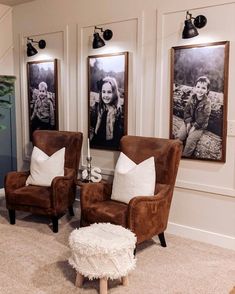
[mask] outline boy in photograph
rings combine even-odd
[[[54,129],[55,125],[55,116],[53,103],[48,94],[47,89],[47,85],[45,82],[41,82],[38,87],[39,89],[37,98],[35,102],[33,112],[31,116],[32,126],[32,132],[36,129],[43,129],[47,130]]]
[[[178,132],[176,137],[181,140],[184,144],[183,156],[188,157],[192,156],[197,144],[203,133],[206,128],[207,128],[209,119],[211,112],[211,101],[208,97],[209,92],[210,88],[210,80],[205,76],[200,76],[196,81],[195,86],[193,90],[193,95],[189,99],[185,107],[184,112],[184,121]]]

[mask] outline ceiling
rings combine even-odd
[[[13,6],[28,2],[35,1],[33,0],[0,0],[0,4],[8,5],[9,6]]]

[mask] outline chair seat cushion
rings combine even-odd
[[[50,200],[51,188],[49,187],[33,186],[29,185],[31,186],[23,187],[17,189],[10,193],[10,197],[8,197],[10,204],[26,206],[31,206],[45,208],[50,208],[51,206],[51,202]]]
[[[127,227],[127,214],[128,206],[125,204],[117,201],[107,200],[108,201],[96,202],[92,204],[87,208],[86,208],[82,211],[84,220],[85,220],[90,223],[108,222],[126,227]]]

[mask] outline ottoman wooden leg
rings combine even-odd
[[[100,281],[100,294],[107,294],[107,287],[108,289],[107,282],[107,278],[101,278]]]
[[[75,282],[75,286],[80,288],[81,287],[82,287],[84,279],[84,276],[78,272],[77,271],[76,281]]]
[[[129,284],[128,280],[128,276],[124,276],[126,277],[122,277],[122,283],[124,286],[128,286],[128,282]]]

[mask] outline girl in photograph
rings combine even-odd
[[[120,100],[120,96],[118,88],[116,79],[113,77],[107,76],[100,81],[99,88],[99,102],[96,102],[90,111],[90,133],[91,147],[107,147],[111,149],[118,149],[120,140],[124,133],[123,124],[122,109]]]
[[[209,119],[211,112],[211,101],[208,97],[209,92],[210,88],[210,80],[206,76],[202,76],[197,79],[193,91],[193,95],[189,99],[185,107],[184,112],[184,121],[178,132],[177,136],[184,144],[183,156],[188,157],[192,156],[197,144],[203,133],[206,128],[207,128]]]

